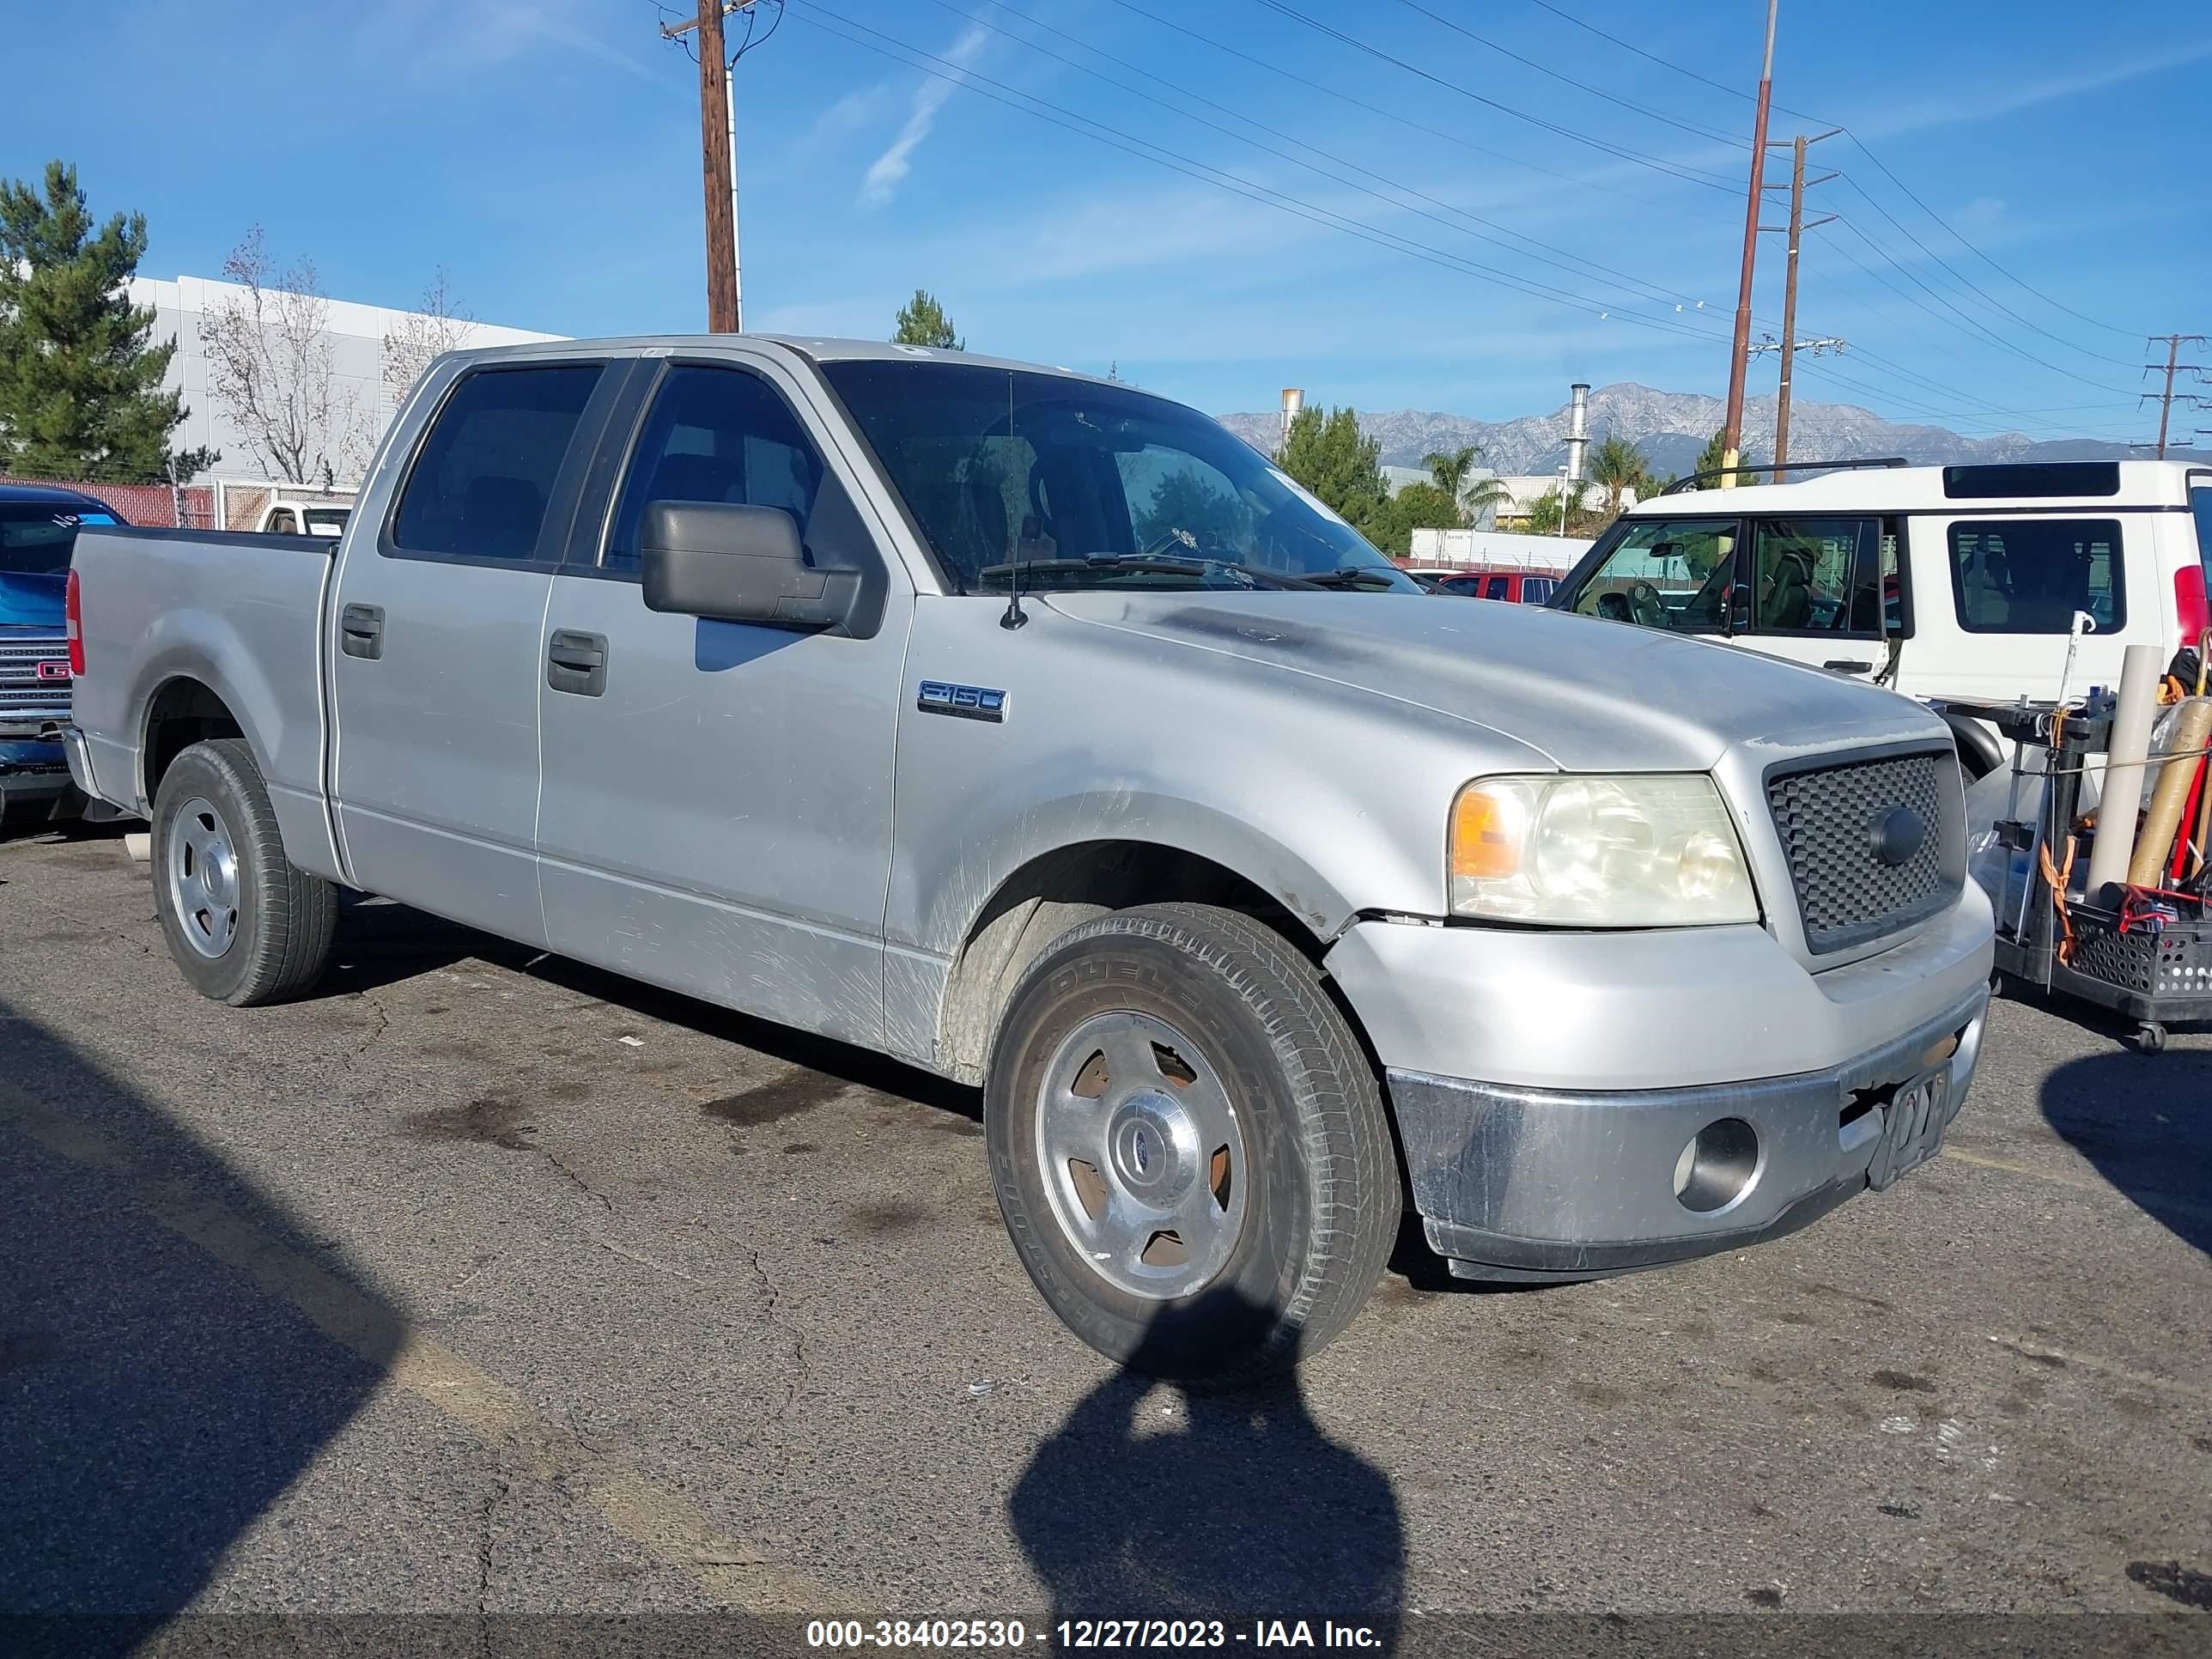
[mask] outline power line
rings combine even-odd
[[[1698,137],[1740,149],[1749,148],[1743,139],[1674,118],[1664,112],[1617,95],[1565,74],[1540,61],[1516,52],[1413,0],[1399,0],[1400,3],[1448,29],[1553,80],[1629,111]]]
[[[1024,21],[1204,107],[1212,109],[1313,155],[1340,161],[1342,167],[1498,234],[1490,236],[1363,185],[1342,173],[1302,160],[1286,150],[1261,142],[1045,46],[947,0],[930,0],[944,10],[1202,126],[1366,195],[1396,210],[1407,212],[1575,276],[1598,274],[1622,282],[1677,311],[1701,309],[1706,302],[1698,296],[1670,289],[1537,239],[1307,143],[1297,135],[1262,122],[1039,20],[1018,12]],[[1500,238],[1510,238],[1560,256],[1558,259],[1531,252]]]
[[[1086,117],[807,1],[805,19],[838,38],[990,100],[1198,180],[1396,252],[1610,320],[1708,342],[1714,337],[1706,331],[1610,308],[1607,302],[1484,265],[1324,208]],[[888,44],[881,46],[848,32],[849,28]]]
[[[2004,278],[2046,305],[2088,325],[2130,338],[2141,337],[2141,331],[2124,327],[2089,315],[2045,293],[1998,262],[1960,233],[1923,200],[1855,132],[1846,126],[1843,132],[1881,174],[1936,225]],[[1547,0],[1528,0],[1541,9],[1642,58],[1706,87],[1748,101],[1752,94],[1615,35]],[[1784,112],[1825,125],[1832,125],[1824,118],[1777,105]]]
[[[1277,64],[1128,0],[1109,0],[1109,3],[1236,59],[1248,63],[1280,78],[1406,128],[1487,158],[1584,190],[1595,191],[1646,208],[1656,205],[1650,200],[1593,179],[1579,178],[1473,142],[1457,133],[1428,125]],[[1719,216],[1690,206],[1676,206],[1666,210],[1725,223]]]
[[[1705,170],[1680,166],[1642,155],[1528,112],[1454,82],[1314,18],[1281,0],[1255,0],[1258,4],[1357,51],[1478,104],[1566,139],[1601,151],[1632,164],[1686,182],[1734,194],[1734,184]]]

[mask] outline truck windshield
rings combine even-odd
[[[112,514],[96,510],[79,509],[64,502],[0,502],[0,573],[16,574],[61,575],[66,573],[77,531],[82,525],[112,525],[118,522]]]
[[[1016,578],[1033,588],[1309,588],[1417,593],[1422,591],[1352,528],[1251,447],[1203,414],[1150,394],[1064,376],[940,362],[847,360],[822,367],[949,578],[963,591],[1004,590]]]

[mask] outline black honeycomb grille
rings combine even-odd
[[[1859,761],[1773,775],[1766,784],[1769,805],[1791,874],[1808,949],[1815,955],[1844,949],[1902,930],[1945,908],[1959,884],[1945,872],[1946,820],[1959,787],[1955,757],[1932,751]],[[1886,863],[1880,851],[1882,823],[1900,806],[1917,815],[1925,830],[1918,848],[1901,864]]]

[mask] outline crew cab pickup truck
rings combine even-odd
[[[1577,1279],[1742,1247],[1796,1228],[1934,1153],[1975,1069],[1992,953],[1989,903],[1966,878],[1961,781],[1948,729],[1911,701],[1792,664],[1526,606],[1438,605],[1261,455],[1201,414],[1122,385],[951,352],[750,336],[536,344],[441,357],[398,413],[342,539],[92,531],[80,540],[70,609],[82,647],[71,762],[88,790],[150,817],[157,912],[183,975],[208,997],[240,1005],[308,994],[331,950],[337,888],[362,889],[538,947],[980,1084],[990,1176],[1019,1258],[1059,1316],[1103,1352],[1166,1375],[1222,1379],[1287,1366],[1349,1321],[1390,1257],[1409,1200],[1431,1248],[1472,1279]]]

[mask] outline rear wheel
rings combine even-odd
[[[1400,1179],[1376,1079],[1311,964],[1277,934],[1238,913],[1179,903],[1115,913],[1078,926],[1050,945],[1017,985],[996,1036],[986,1090],[986,1126],[1000,1206],[1024,1266],[1054,1311],[1088,1344],[1133,1368],[1182,1379],[1227,1383],[1285,1370],[1326,1343],[1353,1316],[1379,1276],[1397,1235]]]
[[[240,1006],[282,1000],[305,992],[319,977],[329,959],[336,922],[336,895],[331,883],[294,868],[285,857],[273,808],[249,746],[238,738],[200,742],[185,750],[164,773],[156,793],[150,842],[158,915],[173,957],[187,981],[210,999]]]

